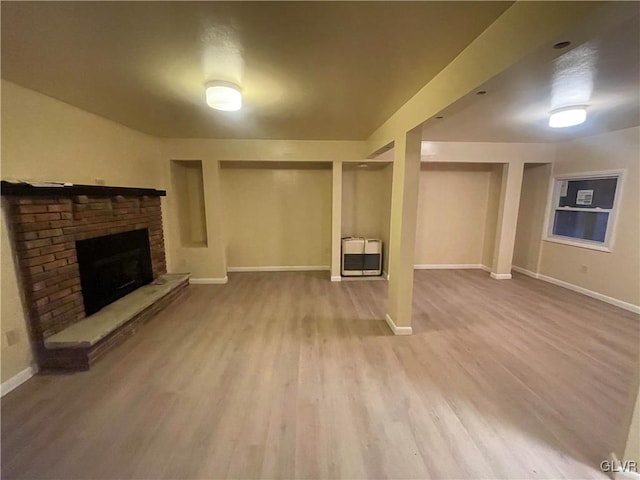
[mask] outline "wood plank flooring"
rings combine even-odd
[[[597,466],[613,448],[634,369],[638,369],[639,316],[561,288],[518,275],[511,281],[494,281],[483,271],[416,271],[413,337],[393,337],[383,321],[387,282],[329,282],[323,272],[231,273],[229,284],[189,286],[184,295],[88,372],[74,375],[37,376],[2,399],[2,477],[43,479],[210,478],[605,478]]]

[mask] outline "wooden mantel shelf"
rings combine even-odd
[[[29,197],[38,196],[53,196],[68,197],[80,195],[93,196],[103,196],[107,197],[120,195],[125,196],[166,196],[166,191],[149,188],[121,187],[97,185],[88,185],[68,184],[57,186],[53,184],[49,185],[40,184],[34,185],[29,183],[19,182],[11,182],[2,180],[0,183],[0,194],[3,196],[25,196]]]

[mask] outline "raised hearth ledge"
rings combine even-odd
[[[105,307],[96,313],[45,339],[44,344],[47,349],[78,348],[86,348],[91,347],[145,310],[149,307],[187,282],[190,276],[189,274],[167,274],[161,276],[151,283],[140,288]]]

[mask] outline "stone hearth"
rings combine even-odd
[[[97,186],[37,187],[15,185],[3,182],[2,194],[10,225],[25,306],[28,313],[29,332],[40,369],[65,368],[57,356],[61,352],[45,348],[46,340],[86,318],[76,248],[76,241],[140,229],[148,229],[151,260],[154,280],[166,273],[166,266],[160,197],[166,192],[155,190]]]

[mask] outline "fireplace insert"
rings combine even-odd
[[[142,229],[84,240],[76,241],[76,245],[81,281],[82,293],[84,301],[85,313],[88,316],[143,285],[150,283],[153,279],[148,230]]]

